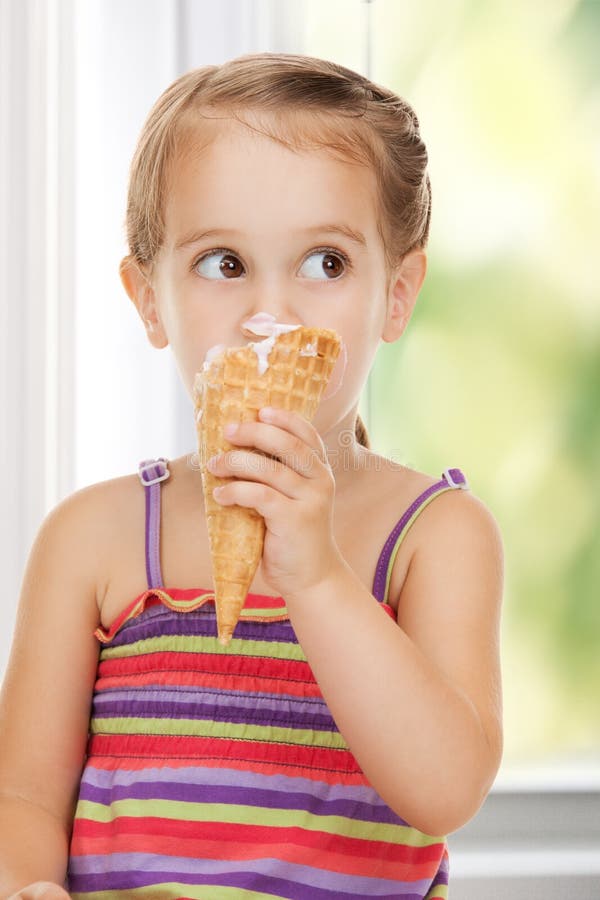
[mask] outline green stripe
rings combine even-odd
[[[102,823],[109,823],[119,816],[137,818],[162,818],[194,822],[198,821],[234,825],[255,825],[273,828],[298,828],[312,832],[322,832],[370,842],[378,841],[395,845],[403,844],[412,847],[422,847],[439,843],[442,838],[424,834],[409,826],[367,822],[339,816],[315,815],[299,810],[212,803],[207,804],[154,799],[150,800],[129,799],[113,801],[110,806],[80,799],[75,816]]]
[[[302,729],[287,727],[254,725],[242,723],[235,723],[198,719],[178,719],[146,717],[113,717],[109,718],[93,717],[90,724],[92,734],[159,735],[220,738],[306,746],[316,746],[331,749],[348,750],[347,745],[339,732]]]
[[[166,606],[184,612],[193,611],[202,607],[215,599],[214,592],[198,595],[192,598],[184,599],[175,598],[163,591],[155,590],[154,592],[161,597]],[[286,605],[275,608],[268,607],[264,608],[258,607],[254,608],[246,607],[242,608],[241,613],[241,617],[258,617],[270,619],[271,618],[284,616],[289,619]]]
[[[257,617],[269,619],[277,617],[280,618],[284,617],[287,619],[289,616],[286,606],[274,608],[243,608],[241,612],[241,618],[250,618]]]
[[[178,652],[224,654],[248,657],[265,657],[306,662],[306,658],[299,644],[294,642],[264,641],[233,638],[228,646],[221,646],[216,637],[176,635],[172,636],[166,635],[141,640],[122,646],[106,646],[101,651],[103,660],[123,658],[157,652]]]
[[[433,897],[436,900],[448,900],[449,895],[448,892],[448,885],[440,885],[431,889],[431,891],[425,896],[424,900],[432,900]]]
[[[185,897],[194,900],[235,900],[239,898],[251,900],[273,900],[273,895],[235,887],[224,887],[208,885],[196,885],[170,882],[133,889],[114,891],[104,891],[80,893],[71,891],[70,896],[75,900],[112,900],[116,897],[120,900],[164,900],[168,897]]]
[[[159,596],[166,607],[173,607],[180,611],[192,611],[197,608],[200,608],[211,600],[214,600],[214,593],[210,592],[203,594],[198,594],[191,598],[173,598],[169,593],[153,588],[151,592]]]
[[[388,598],[392,572],[394,561],[402,541],[404,537],[416,519],[424,508],[436,497],[440,494],[453,488],[449,486],[447,487],[442,487],[425,500],[415,511],[398,536],[391,554],[387,570],[383,602],[387,604],[389,602]]]

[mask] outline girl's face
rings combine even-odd
[[[207,349],[218,344],[234,346],[261,339],[243,330],[244,323],[259,311],[273,314],[278,322],[332,328],[341,336],[348,356],[341,387],[320,407],[314,424],[323,434],[359,400],[386,322],[386,275],[383,246],[376,225],[376,181],[371,169],[335,159],[325,151],[296,152],[229,119],[226,126],[219,124],[214,140],[204,147],[193,148],[174,166],[165,210],[166,236],[157,261],[143,317],[152,323],[151,342],[159,347],[170,343],[184,384],[191,397],[195,373],[201,370]]]

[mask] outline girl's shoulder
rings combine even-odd
[[[131,568],[131,559],[139,561],[132,582],[131,590],[138,594],[146,586],[139,578],[143,572],[144,550],[143,544],[144,536],[143,526],[145,515],[145,497],[138,473],[134,472],[92,484],[81,491],[81,502],[86,504],[87,514],[94,520],[97,552],[96,558],[97,598],[98,611],[101,613],[108,590],[114,579],[118,561],[122,559],[124,570]],[[164,485],[161,485],[162,493],[164,498]]]
[[[486,505],[470,488],[447,490],[437,493],[429,490],[443,480],[441,472],[437,477],[400,464],[391,459],[369,451],[369,464],[361,479],[360,493],[376,511],[374,525],[380,535],[389,536],[409,509],[414,512],[407,518],[410,524],[402,532],[402,538],[391,571],[389,601],[394,609],[398,609],[401,593],[405,604],[405,589],[410,569],[415,583],[417,573],[445,565],[450,569],[455,568],[458,554],[467,565],[470,556],[477,554],[477,548],[485,554],[491,566],[502,554],[502,540],[496,519]],[[462,472],[469,482],[468,472]]]
[[[40,534],[47,540],[49,535],[62,533],[64,537],[63,544],[72,563],[76,561],[93,585],[97,612],[99,614],[114,567],[116,548],[122,547],[125,536],[133,532],[132,525],[144,520],[144,495],[138,475],[133,473],[93,483],[78,489],[60,501],[47,515],[40,529]]]
[[[97,518],[99,549],[98,607],[101,624],[105,627],[131,602],[147,589],[146,554],[146,493],[136,472],[90,486],[90,512]],[[168,587],[205,587],[210,577],[210,562],[204,550],[205,543],[204,504],[200,472],[194,468],[188,455],[168,461],[169,477],[159,484],[160,554],[162,574]]]
[[[380,503],[381,514],[384,518],[395,511],[401,515],[421,497],[425,500],[431,488],[442,483],[443,475],[432,475],[400,463],[393,459],[368,450],[360,485],[360,493],[365,496],[376,497]],[[466,489],[447,490],[443,493],[444,501],[423,505],[423,515],[427,507],[427,518],[445,520],[449,515],[455,517],[457,510],[487,510],[486,506],[473,492],[469,484],[468,473],[462,469],[467,481]],[[415,521],[420,519],[420,514]]]

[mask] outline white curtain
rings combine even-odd
[[[74,235],[73,172],[74,159],[73,36],[74,21],[72,0],[0,0],[0,265],[0,458],[3,493],[0,540],[0,563],[3,577],[0,669],[3,673],[26,556],[43,516],[63,496],[72,491],[75,450],[73,388],[74,285],[73,252]]]

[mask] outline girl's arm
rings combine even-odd
[[[418,517],[422,535],[398,601],[398,625],[382,610],[348,565],[336,569],[329,578],[296,596],[288,591],[286,600],[293,626],[337,724],[363,771],[383,799],[408,823],[430,835],[445,835],[464,825],[480,808],[495,778],[502,757],[502,699],[499,648],[500,611],[503,589],[503,546],[497,523],[485,506],[472,495],[461,491],[444,494]]]
[[[99,622],[96,596],[99,568],[98,534],[100,493],[96,486],[80,491],[58,505],[44,520],[32,548],[24,575],[11,654],[0,694],[0,897],[7,897],[32,882],[49,881],[62,886],[66,875],[68,848],[79,782],[85,755],[91,699],[99,648],[92,632]]]

